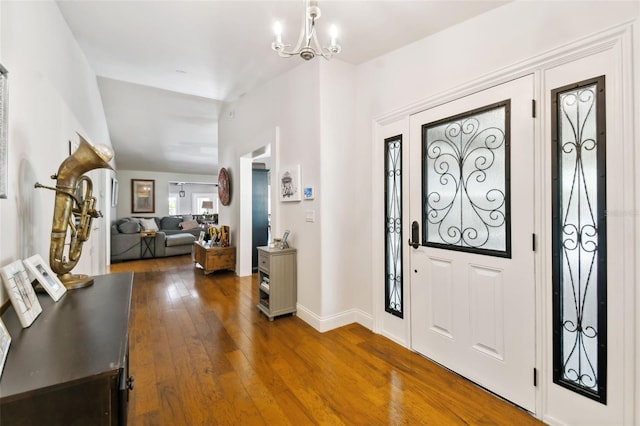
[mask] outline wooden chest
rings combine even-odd
[[[193,252],[194,258],[194,262],[202,268],[205,274],[211,273],[217,270],[221,270],[225,269],[234,270],[236,261],[236,248],[232,247],[208,246],[203,243],[195,242]]]

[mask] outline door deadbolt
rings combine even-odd
[[[411,227],[411,238],[409,241],[409,245],[416,249],[420,246],[419,239],[419,224],[417,221],[413,221]]]

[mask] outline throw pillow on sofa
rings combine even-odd
[[[130,234],[139,233],[141,230],[140,224],[136,222],[128,221],[124,221],[126,222],[123,222],[118,225],[118,229],[121,233],[126,234]]]
[[[193,220],[194,221],[189,221],[181,222],[180,225],[183,230],[187,230],[197,228],[199,227],[199,225],[197,221]]]
[[[145,231],[157,231],[159,230],[156,222],[153,218],[148,219],[144,218],[140,218],[139,220],[141,225]]]

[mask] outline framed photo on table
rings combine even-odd
[[[23,264],[22,260],[17,260],[0,269],[0,273],[15,311],[23,328],[28,328],[42,311],[41,307]]]
[[[111,179],[111,204],[112,208],[117,206],[118,196],[118,185],[119,187],[118,180],[114,177],[112,178]]]
[[[35,278],[56,303],[66,292],[67,289],[53,272],[40,255],[38,254],[24,260],[25,265],[33,278]]]
[[[0,63],[0,198],[6,199],[8,194],[8,112],[8,107],[9,103],[8,94],[8,71]]]
[[[1,376],[7,356],[11,342],[11,338],[7,329],[2,320],[0,318],[0,376]]]
[[[279,248],[282,249],[289,248],[289,246],[288,241],[287,241],[290,234],[290,230],[285,230],[285,231],[281,240]]]
[[[131,179],[131,191],[132,213],[155,213],[155,180]]]

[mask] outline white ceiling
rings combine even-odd
[[[300,0],[154,1],[75,1],[57,0],[59,7],[71,30],[96,73],[118,168],[123,169],[198,174],[217,174],[218,117],[222,102],[230,102],[259,85],[300,64],[303,60],[299,58],[280,59],[271,49],[273,23],[279,19],[283,25],[283,42],[294,44],[301,26],[303,5]],[[327,41],[328,26],[334,24],[340,29],[339,41],[342,46],[341,60],[353,64],[359,64],[506,3],[506,1],[398,0],[371,1],[353,0],[319,1],[322,16],[318,23],[318,34],[322,44]]]

